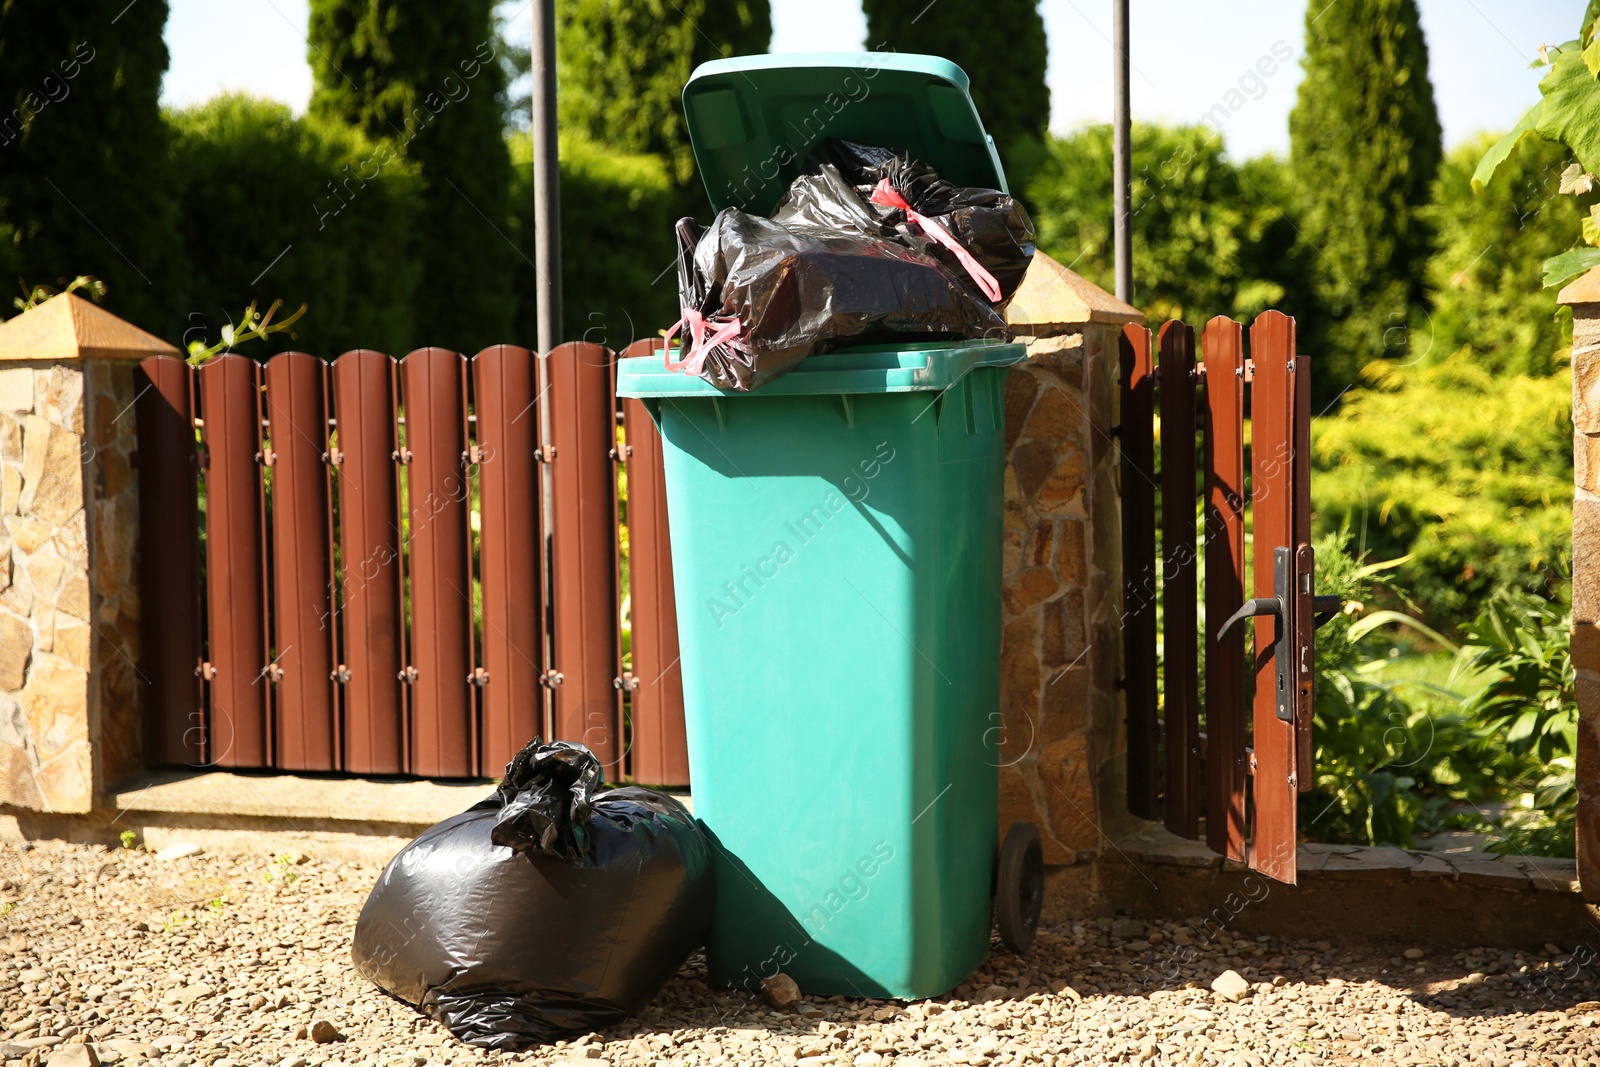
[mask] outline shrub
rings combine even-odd
[[[1287,254],[1293,239],[1293,228],[1275,203],[1286,202],[1262,189],[1276,182],[1282,165],[1268,158],[1239,169],[1225,158],[1220,138],[1207,128],[1135,125],[1132,136],[1132,228],[1135,303],[1155,322],[1180,317],[1196,325],[1219,313],[1246,319],[1281,303],[1290,292],[1283,279],[1295,273]],[[1063,138],[1052,138],[1024,193],[1037,224],[1039,249],[1109,291],[1113,286],[1112,221],[1112,144],[1110,126],[1093,126]]]
[[[674,228],[682,199],[671,182],[668,162],[660,156],[620,154],[573,135],[561,141],[562,276],[564,335],[571,340],[589,340],[619,351],[632,340],[655,336],[678,317]],[[516,333],[530,347],[536,338],[532,150],[529,138],[513,139],[512,237],[521,251],[513,276],[518,297]]]
[[[1313,422],[1314,494],[1317,524],[1323,530],[1347,527],[1357,532],[1358,547],[1381,558],[1410,556],[1399,575],[1436,628],[1450,630],[1485,596],[1501,586],[1565,596],[1572,496],[1570,374],[1564,371],[1547,377],[1496,374],[1460,359],[1432,367],[1389,368],[1372,388],[1348,393],[1339,413]]]
[[[180,233],[193,267],[182,295],[183,323],[174,341],[213,340],[224,323],[253,301],[264,307],[280,297],[289,310],[306,303],[309,311],[294,332],[269,339],[272,352],[296,348],[331,357],[347,349],[366,346],[398,354],[419,344],[450,339],[414,337],[411,305],[419,271],[409,252],[408,234],[418,212],[415,172],[385,142],[373,143],[348,127],[293,115],[285,105],[229,93],[195,107],[171,113],[176,170],[181,181]]]

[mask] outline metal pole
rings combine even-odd
[[[1118,299],[1131,304],[1133,300],[1133,285],[1130,224],[1131,218],[1131,130],[1129,84],[1129,0],[1113,0],[1114,86],[1113,145],[1114,215],[1114,250],[1115,294]]]
[[[534,141],[534,169],[537,294],[537,349],[542,354],[547,354],[562,340],[561,293],[560,210],[556,105],[557,89],[554,0],[535,0],[532,42],[532,114],[531,131]]]
[[[562,322],[558,135],[556,114],[557,74],[555,51],[555,0],[534,0],[531,48],[531,133],[534,151],[536,307],[536,346],[540,378],[539,429],[543,459],[548,463],[553,435],[551,404],[543,401],[553,381],[549,355],[562,339]],[[552,479],[541,476],[539,480],[543,529],[541,561],[542,589],[553,589],[553,563],[551,533],[555,525]],[[554,663],[553,629],[550,604],[547,599],[541,628],[543,647],[542,664]],[[541,685],[543,737],[554,735],[554,698],[552,689]]]

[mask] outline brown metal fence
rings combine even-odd
[[[1250,327],[1250,358],[1246,358],[1241,325],[1221,316],[1206,324],[1197,358],[1193,329],[1180,322],[1167,322],[1155,337],[1160,362],[1152,361],[1150,330],[1129,325],[1121,341],[1121,418],[1128,797],[1132,813],[1163,822],[1175,834],[1198,839],[1203,819],[1208,847],[1280,880],[1294,882],[1297,796],[1312,785],[1310,737],[1314,570],[1309,527],[1309,364],[1295,349],[1293,319],[1269,310]],[[1243,626],[1223,627],[1247,605],[1245,590],[1252,587],[1253,652],[1248,660]],[[1160,410],[1159,472],[1156,463],[1156,410]],[[1199,607],[1203,602],[1205,640],[1201,657]],[[1158,486],[1160,494],[1159,571],[1156,539]],[[1247,525],[1254,553],[1246,570]]]
[[[146,604],[144,672],[152,684],[147,756],[155,764],[455,777],[493,776],[535,734],[585,742],[599,755],[611,779],[684,786],[688,778],[659,438],[646,416],[630,407],[621,422],[613,391],[614,354],[595,344],[565,344],[542,358],[516,346],[492,346],[471,359],[443,349],[419,349],[400,359],[359,349],[328,362],[304,353],[282,353],[263,364],[226,354],[195,369],[176,359],[152,358],[142,363],[138,411]],[[623,602],[619,483],[623,471],[630,486],[627,541],[632,610]]]

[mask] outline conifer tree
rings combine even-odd
[[[1423,307],[1424,266],[1431,247],[1424,212],[1441,158],[1440,128],[1428,73],[1428,55],[1414,0],[1311,0],[1307,9],[1304,75],[1290,120],[1291,164],[1300,201],[1299,225],[1314,292],[1313,307],[1299,310],[1301,350],[1313,353],[1318,393],[1328,400],[1360,379],[1361,369],[1377,358],[1403,356],[1411,347],[1411,330]]]
[[[339,120],[359,128],[367,137],[392,143],[401,157],[415,164],[421,184],[421,214],[410,245],[420,276],[413,308],[417,343],[441,345],[467,351],[509,340],[512,321],[511,263],[517,253],[507,236],[510,160],[502,127],[505,83],[492,16],[493,0],[311,0],[308,54],[316,83],[310,107],[313,117]],[[358,197],[365,182],[382,177],[361,171],[341,192]],[[336,218],[326,228],[338,240]]]
[[[922,0],[864,0],[869,48],[938,55],[956,62],[970,78],[970,93],[1008,168],[1035,155],[1034,148],[1044,137],[1049,117],[1049,92],[1046,83],[1047,42],[1037,0]]]
[[[107,284],[106,308],[155,333],[172,333],[178,322],[170,297],[171,286],[182,277],[166,131],[159,109],[159,89],[170,58],[162,36],[168,13],[167,0],[144,0],[119,11],[120,5],[71,5],[52,0],[10,0],[0,5],[0,234],[12,243],[0,258],[13,272],[2,280],[8,314],[19,274],[30,285],[54,285],[81,274],[94,274]]]

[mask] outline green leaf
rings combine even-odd
[[[1351,624],[1348,631],[1349,637],[1353,642],[1382,626],[1392,624],[1407,626],[1426,636],[1451,651],[1455,651],[1457,646],[1445,636],[1420,621],[1400,612],[1391,610],[1381,610],[1368,614]]]
[[[1471,185],[1474,192],[1481,195],[1495,173],[1514,153],[1521,142],[1526,138],[1541,136],[1537,128],[1544,103],[1542,99],[1531,107],[1508,133],[1489,148],[1480,161],[1471,178]]]
[[[1585,65],[1592,77],[1600,77],[1600,38],[1597,38],[1584,47],[1581,54]]]
[[[1583,54],[1575,50],[1567,50],[1556,56],[1550,71],[1540,83],[1541,101],[1535,108],[1538,112],[1534,127],[1540,136],[1566,144],[1589,173],[1600,171],[1600,84],[1586,66]]]
[[[1545,260],[1543,264],[1544,274],[1543,284],[1545,288],[1559,288],[1600,263],[1600,248],[1588,247],[1580,247]]]

